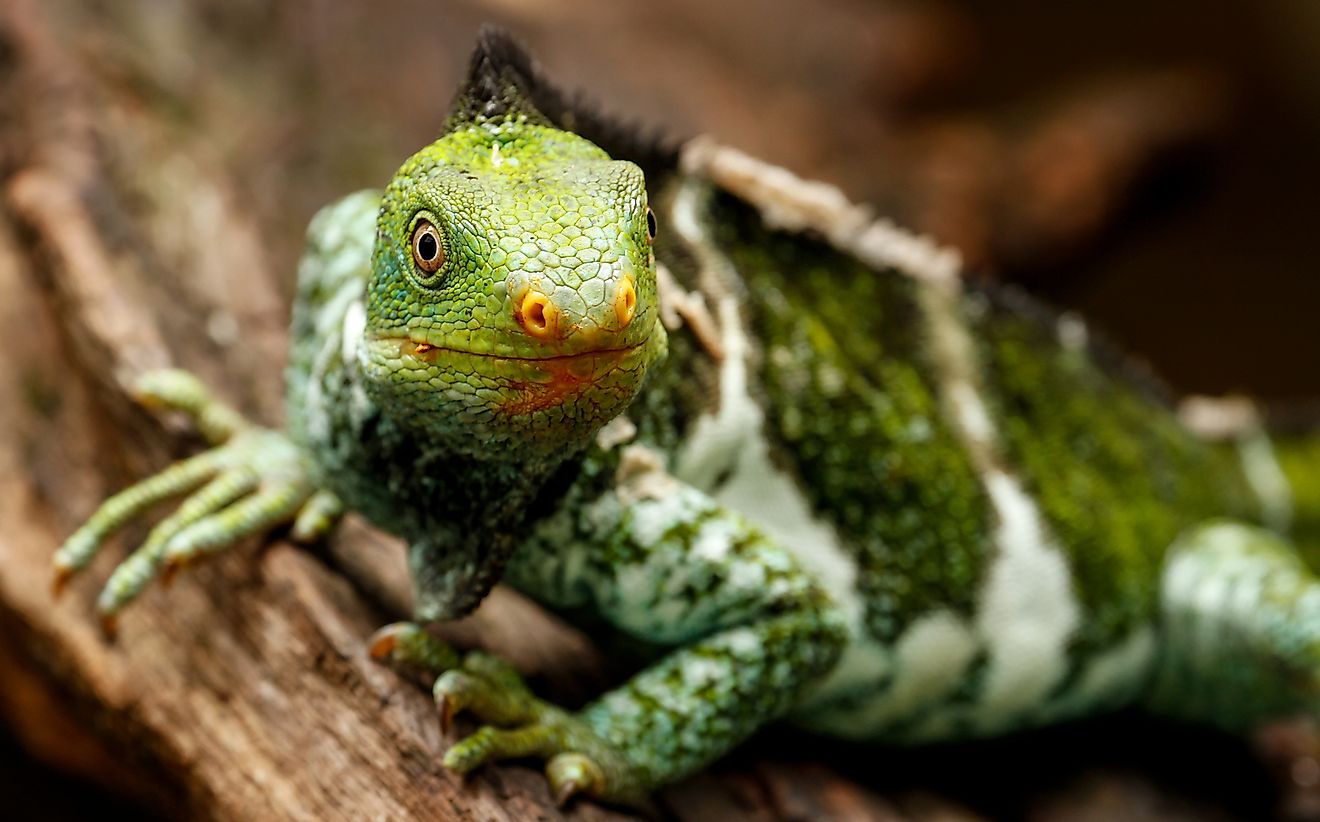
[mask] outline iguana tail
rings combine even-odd
[[[1236,460],[1254,497],[1252,503],[1259,513],[1253,519],[1298,543],[1310,559],[1318,560],[1311,566],[1320,570],[1320,406],[1263,408],[1259,403],[1240,397],[1210,399],[1197,397],[1185,401],[1179,409],[1182,420],[1193,431],[1235,453]]]
[[[1295,541],[1301,546],[1309,561],[1320,560],[1320,426],[1316,426],[1312,431],[1285,430],[1271,436],[1274,454],[1286,487],[1287,529]],[[1313,568],[1318,566],[1316,562],[1311,562]]]

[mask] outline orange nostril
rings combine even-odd
[[[544,303],[539,300],[534,300],[524,307],[524,319],[527,325],[537,330],[544,330],[546,323],[544,311]]]
[[[529,291],[523,299],[515,315],[526,332],[535,337],[543,339],[554,336],[558,331],[559,310],[547,296],[536,291]]]
[[[631,277],[625,277],[620,282],[616,289],[614,301],[614,310],[620,329],[627,327],[634,317],[637,301],[635,287]]]

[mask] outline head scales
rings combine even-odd
[[[582,446],[632,399],[648,366],[664,351],[664,330],[659,326],[644,177],[635,163],[614,159],[588,139],[565,129],[568,120],[580,119],[540,77],[528,54],[505,32],[487,27],[482,32],[440,138],[407,160],[386,189],[379,218],[367,304],[367,344],[363,367],[370,396],[436,448],[491,458],[561,455]],[[425,234],[428,261],[416,259],[414,239]]]

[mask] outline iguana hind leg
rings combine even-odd
[[[1320,581],[1304,564],[1291,545],[1273,532],[1229,520],[1202,525],[1182,535],[1171,549],[1163,575],[1161,612],[1163,648],[1147,702],[1155,711],[1211,723],[1239,731],[1262,719],[1291,712],[1320,710]]]

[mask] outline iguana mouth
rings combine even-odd
[[[382,335],[370,340],[379,356],[438,367],[450,364],[458,374],[475,372],[504,381],[506,385],[542,396],[548,391],[550,396],[564,397],[598,382],[625,363],[630,363],[643,354],[651,340],[653,332],[630,346],[599,348],[567,354],[533,356],[472,351],[430,343],[402,335]]]
[[[473,351],[430,343],[407,336],[377,336],[371,341],[380,346],[398,347],[400,358],[410,358],[432,366],[447,359],[458,360],[473,358],[495,363],[526,364],[530,367],[556,371],[567,368],[583,377],[582,368],[611,359],[620,360],[643,349],[652,340],[649,334],[630,346],[622,346],[614,348],[592,348],[572,354],[554,354],[547,356],[533,356],[477,351]]]
[[[415,396],[425,393],[437,398],[434,403],[453,402],[464,408],[481,409],[499,419],[524,418],[548,412],[583,422],[606,409],[620,408],[635,394],[649,363],[664,346],[665,332],[658,322],[647,335],[626,346],[614,346],[540,357],[517,353],[476,352],[420,340],[405,331],[367,336],[368,359],[388,382],[403,387]],[[554,410],[585,402],[580,417]]]
[[[571,354],[558,354],[541,357],[478,352],[445,346],[441,346],[404,337],[377,337],[380,342],[397,344],[401,355],[412,357],[432,364],[447,355],[457,355],[461,357],[478,357],[483,359],[522,362],[548,366],[560,365],[564,366],[604,357],[616,356],[621,358],[642,348],[649,340],[649,336],[630,346],[593,349]]]

